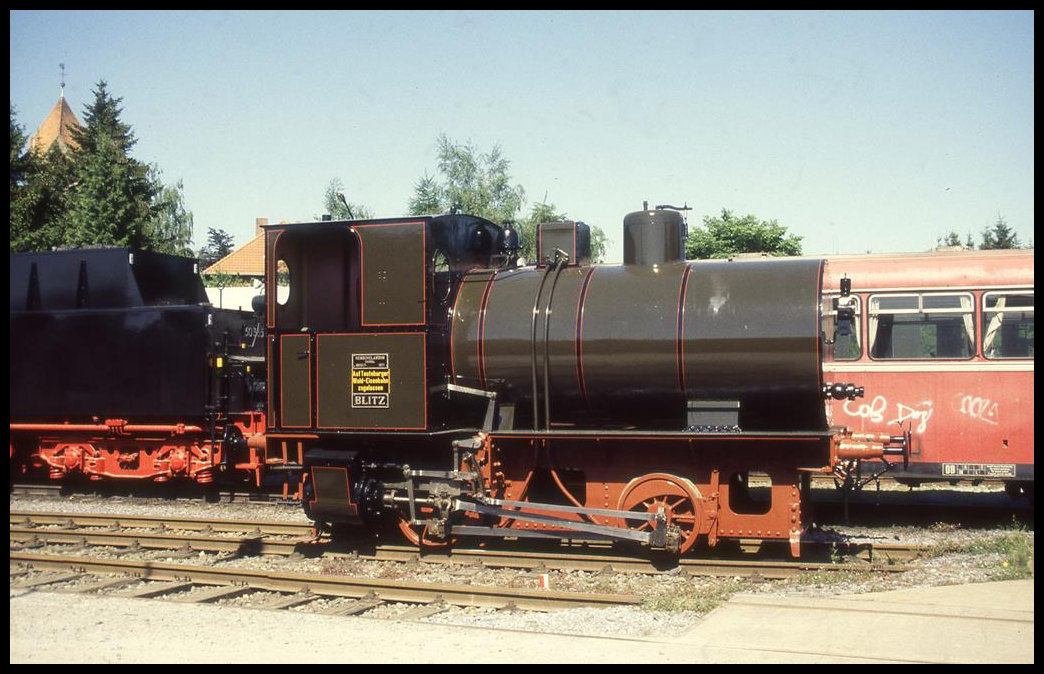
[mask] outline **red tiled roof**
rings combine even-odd
[[[243,276],[264,276],[265,272],[264,263],[264,237],[263,232],[243,246],[218,261],[203,271],[204,274],[222,273]]]

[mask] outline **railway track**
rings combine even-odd
[[[634,605],[642,602],[636,595],[606,595],[470,585],[434,584],[395,580],[261,571],[240,568],[161,563],[150,560],[110,559],[11,551],[10,562],[21,566],[12,576],[12,589],[38,588],[92,578],[77,591],[88,592],[132,586],[119,592],[119,596],[150,598],[183,594],[186,601],[207,602],[251,592],[277,593],[278,597],[267,603],[266,608],[288,608],[322,598],[350,600],[347,605],[339,605],[336,611],[342,614],[356,613],[355,609],[368,610],[382,603],[404,603],[439,608],[446,606],[470,606],[542,611],[588,606]],[[50,573],[32,574],[36,570]]]
[[[295,572],[269,568],[246,568],[236,560],[264,555],[279,556],[306,555],[357,560],[453,566],[448,577],[473,576],[472,570],[505,568],[525,571],[530,577],[553,571],[584,571],[604,573],[671,573],[687,575],[782,579],[809,572],[871,569],[885,573],[904,570],[904,564],[841,564],[763,559],[658,559],[622,554],[612,549],[572,549],[567,545],[544,551],[465,549],[420,552],[412,546],[379,544],[350,549],[337,541],[310,542],[312,528],[304,523],[92,514],[10,511],[10,541],[11,589],[86,593],[198,603],[227,603],[271,610],[298,610],[335,615],[360,615],[401,620],[418,620],[455,607],[482,607],[502,610],[551,611],[564,608],[640,605],[644,597],[634,594],[606,594],[470,584],[421,582],[377,577]],[[915,549],[901,551],[893,546],[892,554],[916,555]],[[195,563],[202,556],[209,557],[213,563]],[[163,550],[161,558],[149,553]]]
[[[113,515],[97,513],[68,513],[13,510],[10,514],[10,523],[15,526],[20,524],[29,526],[52,525],[67,527],[81,527],[140,528],[150,529],[165,528],[186,531],[249,533],[256,535],[277,535],[306,536],[312,533],[312,524],[289,522],[250,520],[234,520],[218,518],[173,518],[162,516],[130,515]]]
[[[169,484],[133,485],[107,483],[103,485],[88,483],[71,485],[63,483],[46,482],[44,483],[20,483],[11,485],[10,492],[11,496],[49,498],[59,499],[71,494],[78,494],[92,496],[120,496],[130,498],[145,498],[169,500],[183,500],[228,503],[266,503],[296,507],[300,507],[300,502],[292,498],[284,496],[282,491],[271,489],[263,491],[237,491],[229,489],[206,488],[191,484],[178,488]]]
[[[20,548],[28,549],[49,545],[75,546],[78,550],[103,545],[133,550],[172,550],[185,556],[198,552],[222,552],[240,556],[267,555],[299,555],[409,563],[447,564],[476,567],[521,569],[537,573],[552,571],[580,571],[610,573],[681,573],[693,576],[712,576],[784,579],[808,572],[828,572],[868,568],[885,573],[905,570],[903,565],[924,552],[920,547],[897,544],[821,544],[817,553],[834,558],[834,562],[762,558],[749,551],[738,558],[660,557],[622,554],[613,548],[584,547],[579,551],[566,545],[537,551],[504,550],[493,548],[459,548],[418,551],[416,547],[391,544],[352,546],[350,541],[313,540],[311,525],[299,523],[192,518],[171,519],[164,517],[10,511],[10,541]]]

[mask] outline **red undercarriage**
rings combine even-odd
[[[101,423],[79,424],[10,424],[12,469],[20,463],[22,471],[29,467],[47,469],[52,479],[59,480],[78,475],[94,480],[113,478],[160,482],[183,478],[203,485],[213,482],[218,468],[226,458],[222,432],[215,432],[213,440],[209,431],[198,425],[181,423],[167,424],[138,424],[121,419],[108,419]],[[236,414],[225,422],[233,424],[247,441],[247,455],[230,467],[247,475],[259,487],[264,465],[263,443],[251,440],[263,436],[265,422],[263,412]]]
[[[795,557],[808,519],[802,511],[804,478],[813,473],[833,473],[857,459],[882,457],[893,444],[903,439],[880,434],[837,433],[830,436],[746,437],[695,440],[656,437],[598,438],[570,438],[551,444],[536,438],[487,435],[479,457],[485,467],[483,477],[489,491],[497,497],[518,501],[541,501],[652,514],[662,507],[669,523],[681,530],[680,552],[687,552],[701,538],[712,548],[722,539],[745,539],[788,541]],[[575,516],[595,524],[624,527],[635,525],[609,517]],[[506,519],[499,526],[523,529],[542,529],[542,525]],[[759,488],[751,490],[750,471],[757,471]],[[649,466],[657,466],[657,472],[647,473]]]

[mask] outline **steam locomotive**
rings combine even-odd
[[[267,288],[285,281],[288,293],[268,293],[266,303],[268,382],[266,449],[279,460],[299,459],[305,476],[304,507],[321,525],[396,526],[417,545],[445,545],[463,536],[623,540],[684,554],[698,544],[738,538],[786,541],[799,555],[810,475],[843,471],[864,459],[896,460],[908,458],[909,434],[853,433],[827,424],[824,398],[852,399],[863,392],[853,383],[823,381],[822,352],[828,334],[850,329],[851,316],[832,314],[826,322],[821,308],[823,260],[773,259],[685,262],[685,222],[677,209],[648,208],[625,217],[623,265],[590,265],[588,226],[578,222],[548,223],[537,228],[536,265],[518,266],[518,235],[512,230],[466,214],[266,227]],[[770,481],[769,498],[754,498],[747,488],[751,471]]]

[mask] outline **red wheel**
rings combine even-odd
[[[412,544],[418,547],[427,548],[443,548],[449,546],[451,541],[439,541],[428,538],[427,530],[427,526],[416,527],[410,524],[407,516],[401,515],[398,522],[398,528],[405,538]]]
[[[408,511],[400,509],[397,525],[403,536],[413,545],[423,548],[445,548],[454,542],[453,538],[445,539],[435,539],[430,536],[427,525],[411,525]],[[417,513],[418,519],[425,519],[433,516],[436,512],[430,506],[420,506]]]
[[[680,553],[684,554],[694,545],[700,533],[703,517],[702,497],[697,488],[689,480],[668,474],[649,474],[633,480],[626,486],[620,497],[618,509],[639,513],[656,513],[662,507],[665,512],[667,525],[677,527],[680,533]],[[653,525],[649,522],[640,523],[636,520],[628,520],[625,525],[640,531],[650,531]]]

